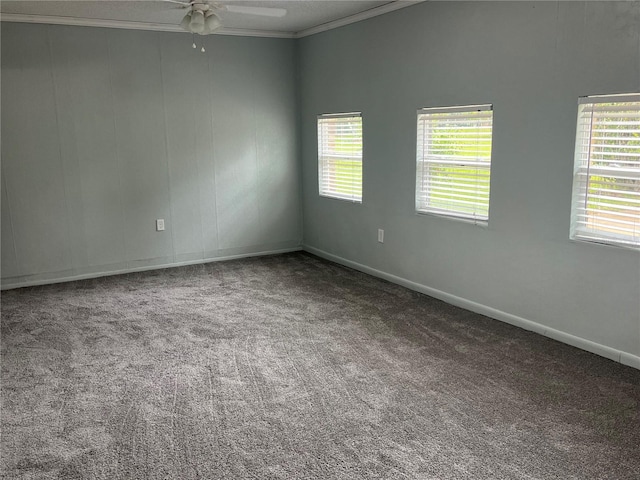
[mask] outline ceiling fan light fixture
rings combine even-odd
[[[191,13],[192,12],[190,12],[185,15],[180,24],[180,27],[185,30],[190,31]]]
[[[205,31],[205,20],[203,12],[195,10],[191,16],[191,20],[189,26],[189,30],[193,33],[197,33],[199,34]]]
[[[208,11],[205,15],[205,28],[204,33],[207,34],[213,33],[216,30],[221,27],[221,21],[219,17],[214,13],[212,11]]]

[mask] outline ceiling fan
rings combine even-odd
[[[221,20],[217,13],[226,11],[227,12],[260,16],[273,17],[283,17],[287,12],[285,8],[263,7],[227,4],[202,0],[183,1],[177,0],[164,0],[165,2],[180,5],[180,8],[188,8],[189,10],[180,23],[180,27],[187,31],[195,34],[206,35],[211,34],[222,26]]]

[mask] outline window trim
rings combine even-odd
[[[415,194],[415,213],[422,215],[429,215],[456,220],[474,224],[480,226],[487,227],[489,221],[490,199],[491,168],[493,149],[493,103],[464,105],[438,107],[424,107],[417,110],[416,117],[416,171]],[[447,113],[484,112],[491,111],[491,151],[487,168],[489,176],[488,185],[489,198],[487,202],[487,212],[486,216],[452,210],[437,208],[433,207],[427,208],[422,207],[420,200],[421,194],[427,195],[423,191],[424,175],[419,175],[422,167],[421,163],[426,164],[424,150],[424,142],[419,142],[420,138],[420,115]],[[460,162],[464,165],[469,162]]]
[[[640,102],[640,93],[633,94],[617,94],[584,96],[578,98],[578,105],[573,162],[573,172],[571,202],[571,216],[569,238],[573,241],[601,245],[613,246],[628,249],[636,250],[640,249],[640,235],[636,238],[626,235],[601,230],[587,229],[578,220],[578,212],[581,203],[585,203],[588,196],[588,189],[581,193],[583,181],[578,177],[586,175],[587,185],[590,177],[589,172],[592,168],[598,168],[601,172],[610,174],[613,176],[620,171],[614,167],[607,171],[607,167],[590,167],[591,154],[588,154],[586,167],[583,166],[583,158],[584,152],[583,145],[585,138],[581,126],[584,108],[588,105],[593,105],[615,103]],[[640,171],[629,174],[640,180]],[[591,127],[589,134],[590,136],[593,127]],[[637,112],[640,113],[640,105]]]
[[[364,173],[362,170],[360,180],[361,188],[359,197],[353,194],[341,194],[338,192],[331,192],[323,191],[323,181],[324,177],[323,170],[324,164],[322,159],[323,153],[321,150],[322,146],[320,142],[320,123],[322,119],[360,118],[361,129],[363,128],[363,117],[362,112],[357,112],[352,112],[331,113],[319,114],[316,117],[316,130],[317,150],[318,172],[318,192],[319,196],[359,204],[363,203],[364,177]],[[363,132],[361,130],[360,139],[360,152],[359,161],[363,167],[364,149]]]

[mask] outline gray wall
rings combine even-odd
[[[578,97],[583,95],[640,91],[640,5],[636,2],[493,2],[430,2],[304,39],[300,43],[304,244],[312,250],[390,274],[501,313],[539,324],[538,332],[550,328],[635,356],[640,356],[640,256],[637,251],[569,241],[573,154]],[[443,218],[414,214],[416,111],[419,107],[491,103],[495,106],[490,216],[488,228]],[[362,110],[364,135],[364,185],[362,205],[317,196],[316,114]],[[377,228],[385,228],[385,244],[377,244]]]
[[[286,40],[213,36],[204,38],[206,55],[192,49],[188,34],[2,23],[2,285],[7,286],[236,255],[295,248],[301,242],[301,227],[295,84],[294,41]],[[155,232],[155,218],[165,218],[166,232]]]

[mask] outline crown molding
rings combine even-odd
[[[183,33],[187,33],[177,25],[154,23],[96,19],[56,16],[27,15],[21,14],[1,14],[0,21],[6,22],[78,26],[89,27],[110,28],[136,30],[159,31]],[[214,33],[216,35],[244,36],[251,37],[282,38],[294,38],[295,34],[288,32],[225,28],[224,27]]]
[[[431,0],[393,0],[386,4],[346,17],[297,32],[294,37],[297,38],[301,38],[330,30],[371,18],[420,3]]]
[[[291,39],[296,38],[294,33],[290,32],[274,31],[259,30],[239,29],[227,28],[223,27],[214,33],[215,34],[237,36],[259,37],[268,38],[286,38]]]

